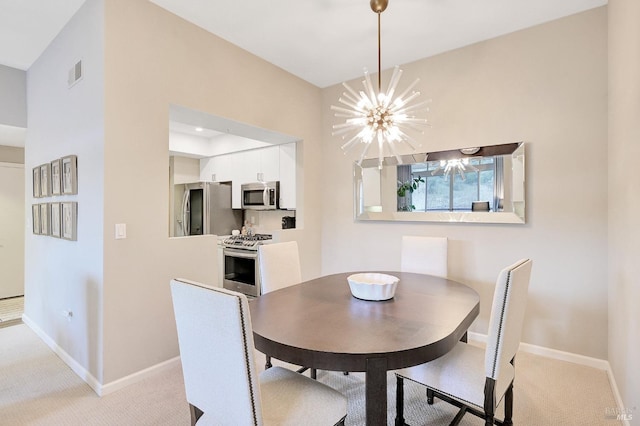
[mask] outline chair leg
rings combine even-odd
[[[314,368],[313,367],[310,371],[310,377],[315,380],[316,378],[317,380],[317,370]]]
[[[403,378],[396,376],[396,411],[395,426],[405,426],[404,416],[403,418],[404,412],[404,395]]]
[[[513,425],[512,417],[513,411],[513,384],[511,384],[507,390],[505,394],[505,405],[504,409],[505,411],[505,415],[503,425],[508,426]]]
[[[269,355],[266,355],[266,358],[265,369],[268,369],[272,367],[271,358]]]
[[[201,410],[197,407],[191,404],[189,404],[190,413],[191,421],[191,426],[194,426],[201,416],[203,415],[203,411]]]
[[[427,396],[427,401],[428,405],[432,405],[434,402],[434,391],[428,388],[427,388],[426,392]]]

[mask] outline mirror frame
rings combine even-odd
[[[473,223],[521,224],[525,224],[526,193],[525,186],[526,179],[525,172],[526,168],[525,161],[525,142],[521,142],[479,147],[476,153],[466,155],[461,152],[466,148],[428,153],[418,153],[410,155],[400,155],[400,161],[395,157],[385,157],[382,166],[392,166],[422,163],[429,161],[453,159],[457,158],[505,155],[509,155],[513,158],[521,158],[522,168],[522,183],[522,193],[524,197],[523,205],[519,212],[512,211],[508,212],[476,212],[468,211],[452,212],[448,211],[428,212],[386,211],[365,211],[363,203],[363,169],[374,167],[378,168],[378,159],[364,159],[360,165],[356,162],[353,169],[354,219],[358,221],[378,221]]]

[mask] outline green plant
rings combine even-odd
[[[397,191],[397,195],[400,197],[405,197],[408,190],[410,194],[411,193],[418,188],[420,183],[424,183],[425,181],[421,175],[416,178],[410,179],[404,183],[399,181],[398,182],[399,185]]]
[[[402,198],[407,195],[407,190],[411,194],[419,187],[420,183],[424,183],[425,181],[421,175],[416,178],[410,179],[405,182],[398,181],[397,195]],[[399,203],[398,211],[413,211],[416,207],[412,204],[403,204]]]

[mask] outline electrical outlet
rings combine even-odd
[[[73,316],[73,312],[69,310],[63,310],[62,313],[63,316],[66,317],[67,321],[69,321],[70,322]]]

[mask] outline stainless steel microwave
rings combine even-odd
[[[280,186],[280,181],[272,181],[270,182],[261,182],[242,184],[241,188],[242,209],[263,210],[274,210],[279,208]]]

